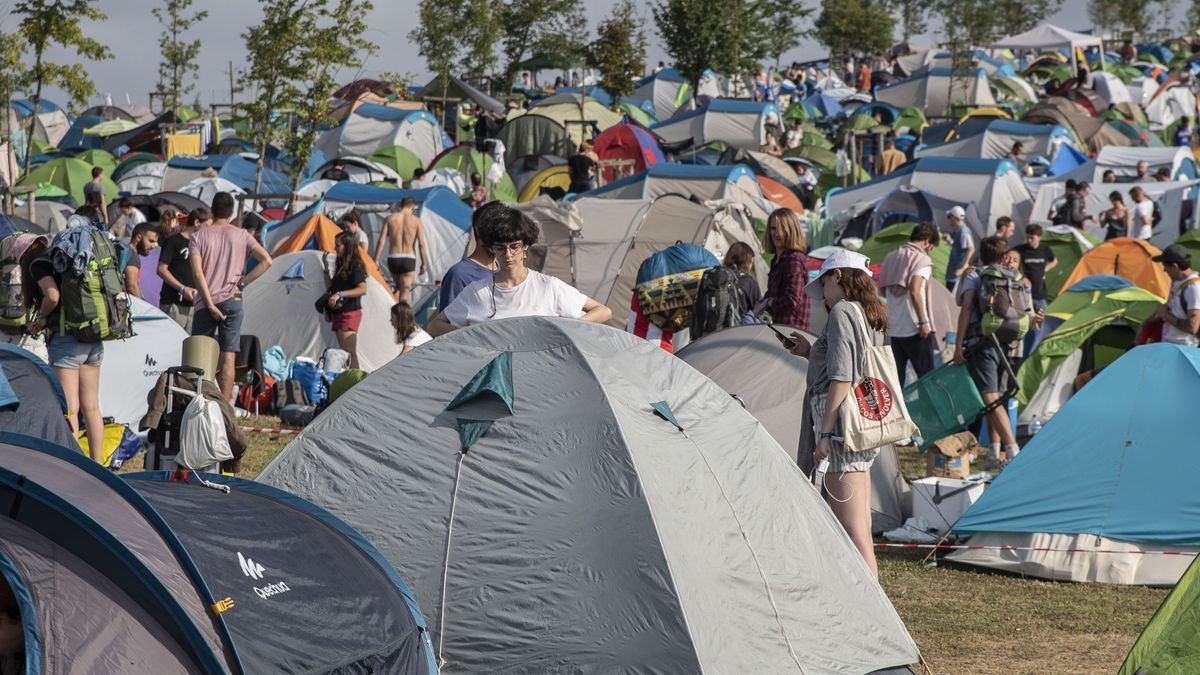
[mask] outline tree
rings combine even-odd
[[[159,65],[159,89],[169,110],[177,112],[184,97],[194,89],[193,81],[199,73],[199,67],[196,62],[202,42],[198,39],[186,41],[181,36],[195,24],[209,16],[207,11],[188,12],[194,0],[162,0],[163,6],[151,9],[152,13],[164,28],[159,44],[162,61]]]
[[[762,60],[777,53],[771,39],[776,27],[770,25],[774,5],[766,0],[665,0],[652,8],[656,26],[666,51],[673,59],[675,68],[688,80],[694,92],[705,70],[711,68],[730,76],[741,74],[756,69]]]
[[[643,74],[645,66],[646,40],[641,21],[632,0],[623,0],[614,7],[611,15],[597,26],[597,37],[588,47],[587,65],[601,73],[600,85],[614,98],[614,104],[633,93],[635,79]]]
[[[822,0],[820,13],[814,25],[814,37],[829,49],[831,58],[835,64],[843,63],[855,54],[870,54],[882,52],[891,46],[894,27],[894,20],[884,4],[870,0]]]
[[[1035,27],[1057,11],[1061,5],[1061,0],[995,0],[992,4],[995,18],[992,33],[993,38],[1022,33]],[[988,43],[979,43],[974,46],[986,47]]]
[[[1190,30],[1194,30],[1200,27],[1200,0],[1193,0],[1187,11],[1185,18],[1186,25]]]
[[[467,75],[482,76],[492,73],[498,64],[496,49],[500,34],[500,19],[491,0],[467,0],[465,14],[458,23],[461,36],[460,43],[466,46],[466,50],[458,64]]]
[[[111,53],[105,45],[85,35],[81,25],[83,20],[104,21],[107,17],[88,0],[21,0],[14,5],[12,13],[20,18],[17,31],[33,60],[23,81],[32,91],[32,111],[29,116],[25,154],[27,158],[31,152],[43,89],[47,86],[57,86],[65,90],[75,104],[84,105],[96,92],[94,84],[81,64],[57,64],[47,60],[46,53],[53,46],[77,52],[81,57],[96,61],[111,58]]]
[[[332,123],[332,108],[329,102],[338,85],[338,74],[342,69],[355,70],[361,68],[366,57],[377,52],[377,45],[362,38],[367,28],[366,17],[373,8],[371,2],[364,0],[331,0],[311,0],[304,22],[305,41],[294,50],[293,57],[305,72],[294,84],[305,105],[298,106],[292,123],[284,131],[284,144],[291,159],[292,193],[298,188],[318,134]]]
[[[12,104],[18,91],[24,88],[29,74],[23,63],[22,43],[15,34],[0,33],[0,107],[3,111],[3,117],[0,121],[0,136],[10,149],[4,155],[4,162],[10,162],[14,158],[15,152]],[[6,168],[8,177],[15,179],[19,168],[11,164]]]
[[[1114,32],[1119,29],[1128,30],[1139,36],[1149,34],[1152,30],[1156,14],[1167,12],[1172,8],[1175,0],[1090,0],[1088,6],[1088,15],[1096,26]],[[1188,14],[1189,23],[1193,23],[1191,19],[1195,4]]]
[[[587,23],[582,0],[512,0],[496,7],[499,24],[503,32],[502,46],[505,60],[505,68],[502,79],[505,90],[510,87],[517,73],[519,63],[531,56],[544,56],[552,63],[564,68],[583,63],[587,52]]]
[[[767,54],[773,58],[776,69],[778,70],[783,54],[798,46],[803,36],[803,32],[797,22],[808,18],[814,11],[809,7],[799,7],[787,0],[763,0],[763,17],[765,22]]]
[[[928,3],[923,0],[893,0],[891,4],[892,11],[898,19],[902,42],[908,43],[913,36],[923,34],[928,29]]]
[[[308,38],[305,32],[314,24],[309,0],[260,0],[263,16],[262,22],[243,33],[247,54],[247,63],[241,75],[243,87],[250,90],[250,101],[242,107],[250,126],[258,152],[255,186],[255,192],[259,192],[267,146],[279,137],[289,118],[283,114],[302,104],[300,91],[295,83],[301,81],[307,73],[305,65],[295,54],[296,48]]]

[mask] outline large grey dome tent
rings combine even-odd
[[[28,436],[0,432],[0,576],[16,597],[25,639],[23,672],[31,675],[148,673],[394,673],[428,675],[436,672],[424,620],[396,571],[361,536],[329,513],[274,488],[230,477],[206,475],[207,486],[189,472],[134,474],[120,478],[74,451]]]
[[[759,673],[862,673],[914,663],[919,655],[902,622],[836,520],[794,463],[754,418],[704,376],[654,345],[611,327],[564,319],[531,317],[488,322],[450,333],[375,372],[317,417],[262,473],[259,479],[327,507],[365,534],[402,573],[427,614],[444,673],[553,672]]]
[[[18,433],[42,439],[67,447],[77,449],[77,444],[66,419],[67,405],[61,385],[47,364],[31,352],[6,343],[0,343],[0,432]]]
[[[806,391],[807,359],[794,356],[783,349],[771,328],[764,323],[730,328],[706,335],[677,352],[676,356],[710,378],[741,403],[766,429],[793,460],[797,458],[800,435],[802,402]],[[899,527],[911,513],[910,488],[900,471],[898,458],[894,446],[887,446],[879,454],[871,469],[872,495],[872,530],[876,534]],[[806,457],[804,464],[812,464]]]

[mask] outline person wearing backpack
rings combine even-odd
[[[31,334],[28,327],[30,313],[25,300],[22,267],[23,261],[43,255],[49,244],[48,237],[20,231],[0,240],[0,342],[17,346],[30,352],[47,362],[49,358],[45,342],[40,335]]]
[[[751,246],[743,242],[736,242],[730,247],[725,256],[723,264],[737,272],[738,302],[738,314],[741,325],[752,324],[758,322],[754,315],[754,309],[762,299],[762,292],[753,272],[755,257],[755,253]]]
[[[1129,236],[1136,239],[1149,240],[1153,235],[1153,228],[1157,223],[1156,216],[1161,221],[1161,213],[1156,205],[1140,186],[1134,186],[1129,193],[1131,198],[1134,202],[1130,224]]]
[[[1153,261],[1162,264],[1172,283],[1168,301],[1157,308],[1152,318],[1163,321],[1163,342],[1193,347],[1200,346],[1200,338],[1196,337],[1200,330],[1200,275],[1191,268],[1190,253],[1181,245],[1173,244],[1164,249],[1160,255],[1153,257]]]
[[[1007,242],[997,237],[989,237],[980,242],[980,261],[983,267],[971,271],[963,278],[958,296],[961,307],[956,331],[960,338],[954,356],[954,364],[965,364],[985,403],[992,404],[1006,391],[1008,367],[1004,361],[1014,354],[1035,318],[1030,297],[1027,293],[1019,271],[1003,266],[1003,260],[1008,251]],[[1016,457],[1019,451],[1005,408],[998,405],[987,414],[989,429],[998,431],[1007,462]],[[990,460],[1001,463],[999,444],[992,444]]]

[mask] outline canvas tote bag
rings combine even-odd
[[[889,347],[873,345],[872,332],[860,304],[847,301],[852,305],[867,344],[861,378],[840,406],[839,413],[844,447],[850,452],[859,452],[910,439],[917,430],[906,409],[893,355]]]

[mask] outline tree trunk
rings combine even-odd
[[[43,78],[41,74],[42,53],[38,52],[35,57],[34,72],[38,74],[35,87],[35,91],[33,99],[33,109],[30,115],[26,142],[25,163],[26,170],[28,170],[33,144],[34,133],[36,129],[38,110],[40,106],[41,93],[43,86]]]

